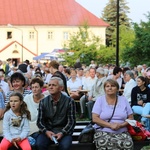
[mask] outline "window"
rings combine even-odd
[[[35,37],[34,32],[35,31],[30,31],[29,34],[29,39],[34,39],[34,35]]]
[[[53,32],[52,31],[48,31],[48,39],[52,40],[53,38]]]
[[[64,40],[68,40],[69,39],[69,35],[68,32],[64,32],[63,34],[63,38]]]
[[[7,32],[7,39],[12,39],[12,32],[8,31],[10,32]]]

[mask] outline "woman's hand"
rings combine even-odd
[[[110,128],[113,130],[117,130],[121,128],[121,124],[119,123],[110,123]]]
[[[139,103],[137,104],[143,106],[143,100],[140,100],[136,103]]]

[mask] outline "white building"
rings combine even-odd
[[[6,60],[7,58],[11,58],[16,61],[19,62],[23,61],[27,59],[31,61],[34,59],[32,58],[41,54],[41,53],[50,52],[54,49],[59,48],[63,48],[64,42],[68,40],[70,33],[74,33],[74,32],[78,31],[79,26],[84,25],[85,22],[87,22],[91,32],[102,39],[102,44],[105,44],[105,31],[108,24],[94,15],[84,8],[74,0],[14,0],[1,0],[0,3],[0,60]]]

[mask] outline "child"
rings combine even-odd
[[[0,145],[0,150],[8,150],[8,148],[14,145],[15,147],[19,149],[19,147],[23,150],[31,150],[31,147],[27,138],[27,137],[29,133],[29,121],[31,117],[26,104],[23,100],[23,95],[18,92],[13,92],[10,96],[8,104],[7,104],[3,120],[3,133],[4,137]]]

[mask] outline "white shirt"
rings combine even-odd
[[[67,82],[67,86],[70,90],[71,91],[76,91],[80,88],[78,87],[82,87],[82,83],[80,79],[78,78],[76,78],[76,79],[73,83],[72,79],[69,79]]]
[[[29,110],[31,115],[31,119],[29,123],[30,125],[30,133],[31,135],[34,131],[35,132],[39,130],[37,126],[36,127],[37,116],[38,118],[38,113],[39,103],[34,102],[33,95],[33,93],[29,94],[27,94],[24,98],[25,103],[27,104],[28,110]],[[46,95],[43,96],[46,97]]]
[[[137,85],[135,80],[131,79],[127,82],[126,82],[123,95],[127,98],[128,102],[131,102],[131,92],[133,88]]]
[[[86,78],[83,80],[83,89],[86,90],[91,91],[92,89],[93,84],[94,85],[97,79],[97,77],[92,78],[90,77]]]

